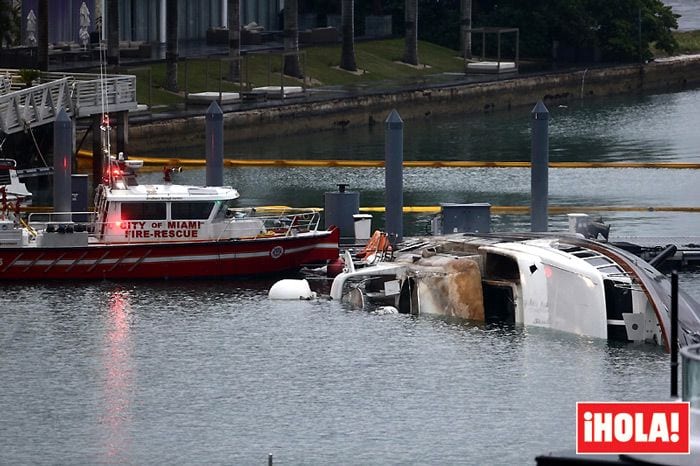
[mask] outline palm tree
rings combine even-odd
[[[342,21],[342,51],[341,55],[340,68],[350,71],[357,71],[354,47],[354,0],[342,0],[341,23]]]
[[[165,88],[170,91],[174,92],[178,92],[178,76],[177,78],[178,69],[178,0],[167,0],[166,7],[166,69]]]
[[[118,0],[107,0],[107,64],[118,68],[120,59],[119,52],[119,4]]]
[[[298,0],[285,0],[284,9],[284,51],[289,54],[284,56],[284,74],[299,78],[303,77],[299,61],[298,50]]]
[[[240,0],[227,0],[227,8],[228,16],[227,20],[229,35],[229,57],[231,59],[229,70],[229,81],[236,81],[240,76],[240,62],[238,59],[240,56],[241,37],[240,28]]]
[[[49,15],[48,6],[48,0],[39,0],[38,4],[37,33],[37,44],[38,48],[37,65],[40,70],[44,71],[48,71],[48,19]]]
[[[414,65],[418,65],[417,38],[417,31],[418,9],[417,4],[419,0],[405,0],[405,49],[403,62]]]
[[[471,27],[472,5],[472,0],[461,0],[461,26],[460,43],[462,56],[469,59],[472,58],[471,47],[471,33],[467,32]]]

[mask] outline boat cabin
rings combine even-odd
[[[200,187],[180,185],[164,184],[162,185],[140,185],[124,186],[124,189],[102,188],[97,192],[96,205],[95,240],[108,243],[128,243],[186,241],[206,241],[257,236],[265,232],[264,222],[257,218],[237,218],[232,222],[235,215],[234,204],[239,195],[235,189],[228,187]]]

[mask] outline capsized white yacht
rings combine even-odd
[[[539,326],[589,336],[614,340],[651,342],[669,348],[670,334],[670,282],[667,277],[641,259],[612,245],[571,234],[525,234],[457,234],[424,238],[397,251],[391,259],[355,270],[351,262],[333,281],[330,297],[363,306],[393,306],[401,313],[446,315],[486,322],[499,322]],[[679,299],[679,342],[681,346],[700,342],[700,305],[688,296],[682,293]]]

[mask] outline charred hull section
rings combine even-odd
[[[494,234],[490,235],[450,235],[423,240],[396,253],[393,260],[343,273],[334,280],[330,296],[361,306],[392,306],[402,313],[444,315],[479,321],[541,326],[582,335],[621,341],[648,342],[669,348],[670,334],[670,280],[641,259],[608,244],[569,235]],[[683,346],[700,341],[700,319],[698,315],[698,303],[682,293],[679,300],[679,344]]]

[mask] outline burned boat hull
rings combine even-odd
[[[344,273],[335,279],[331,294],[334,299],[343,299],[348,292],[364,294],[364,301],[395,305],[400,312],[441,314],[489,322],[493,321],[540,326],[592,337],[626,341],[645,341],[669,347],[670,333],[670,285],[665,276],[639,258],[605,243],[585,239],[574,235],[495,234],[491,235],[451,235],[424,239],[418,247],[405,249],[397,253],[393,261]],[[686,345],[700,340],[700,320],[697,314],[697,304],[684,294],[680,302],[680,345]]]

